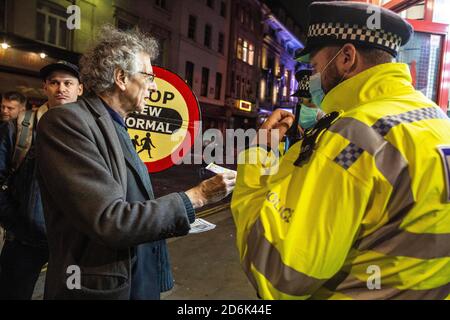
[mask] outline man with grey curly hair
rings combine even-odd
[[[143,67],[142,61],[147,60],[154,61],[158,55],[158,44],[156,40],[143,34],[138,31],[130,32],[124,32],[117,30],[111,26],[105,26],[100,30],[104,41],[99,41],[99,43],[84,55],[80,61],[82,78],[87,88],[99,95],[107,94],[115,89],[115,73],[119,67],[124,73],[132,75],[142,73]],[[138,59],[139,55],[144,55],[143,59]],[[154,83],[150,82],[154,91]]]
[[[165,239],[177,236],[186,235],[195,219],[195,209],[222,199],[232,191],[235,181],[235,174],[218,175],[185,192],[173,193],[155,200],[147,169],[136,153],[128,134],[124,119],[129,113],[143,110],[151,91],[157,91],[151,61],[157,54],[157,42],[138,31],[119,31],[111,27],[104,27],[100,32],[96,43],[83,57],[80,62],[82,78],[91,94],[75,103],[49,111],[39,124],[37,142],[39,180],[42,191],[50,254],[45,290],[45,299],[160,299],[160,292],[169,290],[174,286]]]

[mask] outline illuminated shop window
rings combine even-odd
[[[427,33],[415,32],[413,37],[407,45],[400,49],[398,60],[409,65],[411,72],[414,87],[430,99],[437,103],[438,95],[440,60],[440,55],[442,44],[442,36],[430,34]]]
[[[255,48],[253,44],[246,40],[242,38],[238,38],[237,49],[237,58],[251,65],[255,64],[254,63],[254,58]]]

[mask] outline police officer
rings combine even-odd
[[[270,176],[261,176],[267,169],[267,160],[274,152],[259,144],[245,151],[245,156],[259,155],[257,164],[239,164],[237,184],[232,201],[232,210],[237,228],[237,242],[244,270],[260,296],[266,299],[443,299],[449,296],[450,288],[450,121],[435,103],[413,88],[409,69],[406,64],[392,62],[401,47],[407,43],[413,32],[411,25],[392,11],[362,3],[336,1],[313,3],[310,7],[310,21],[307,43],[302,55],[308,54],[314,71],[311,81],[311,94],[326,114],[303,140],[291,147]],[[279,130],[282,136],[293,122],[292,114],[277,110],[261,128]]]

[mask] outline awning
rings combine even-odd
[[[13,73],[0,72],[0,89],[2,93],[9,91],[17,91],[22,93],[28,98],[47,99],[42,88],[43,86],[41,79],[29,76],[13,74]]]

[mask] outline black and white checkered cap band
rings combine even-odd
[[[398,35],[391,32],[386,32],[382,29],[370,29],[366,27],[362,27],[357,25],[353,25],[338,23],[321,23],[309,25],[308,38],[313,38],[325,36],[334,36],[338,40],[358,41],[377,45],[388,48],[397,52],[401,48],[402,38]]]
[[[307,91],[309,91],[310,87],[309,83],[310,79],[309,75],[304,75],[300,81],[298,85],[298,90]]]

